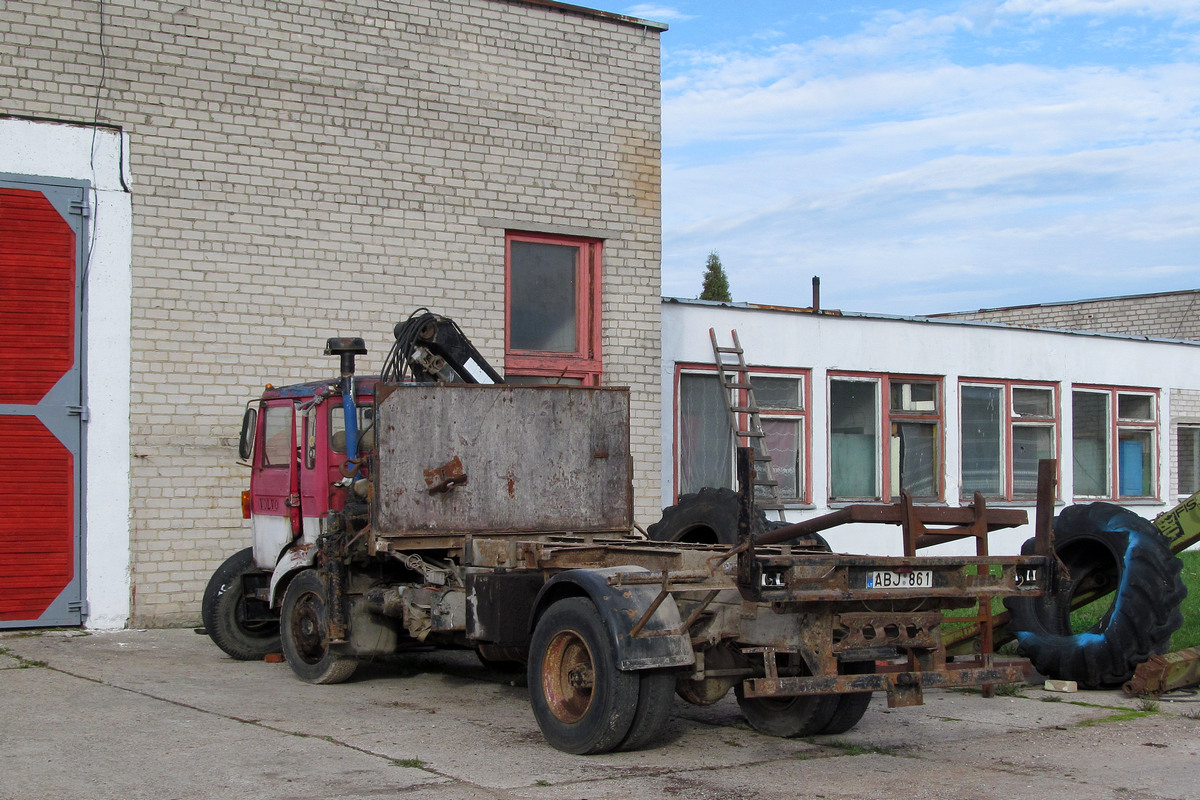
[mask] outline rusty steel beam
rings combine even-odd
[[[913,689],[952,688],[971,688],[988,683],[1015,683],[1024,681],[1030,672],[1029,663],[1023,659],[996,659],[992,667],[950,664],[940,670],[887,672],[867,674],[807,677],[759,677],[746,679],[743,684],[745,695],[751,697],[771,697],[834,694],[874,691],[886,691],[889,695],[889,706],[893,695]]]

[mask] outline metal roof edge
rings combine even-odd
[[[549,8],[582,15],[661,32],[669,29],[666,23],[603,11],[584,6],[550,0],[500,0],[510,4],[519,4]]]
[[[991,328],[1007,330],[1130,341],[1139,341],[1200,347],[1199,341],[1093,331],[1022,326],[989,321],[927,316],[908,316],[861,312],[851,312],[828,310],[814,311],[810,308],[799,308],[738,302],[707,301],[695,299],[663,297],[661,302],[671,304],[728,308],[741,311],[761,311],[837,319],[857,319],[968,327]]]

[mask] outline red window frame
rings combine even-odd
[[[505,246],[505,374],[509,377],[529,377],[546,379],[551,383],[555,379],[576,380],[585,385],[599,385],[602,377],[601,336],[600,310],[603,240],[581,237],[510,231],[506,233]],[[511,342],[513,304],[512,291],[512,243],[517,241],[577,248],[576,273],[576,349],[573,353],[514,349]]]
[[[1053,430],[1054,457],[1059,460],[1055,493],[1056,499],[1060,499],[1062,468],[1060,455],[1062,451],[1061,403],[1060,388],[1058,383],[1043,381],[962,377],[959,381],[958,403],[959,407],[960,487],[962,478],[963,460],[961,453],[962,443],[962,391],[964,387],[973,386],[998,389],[1002,391],[1004,406],[1002,418],[1003,484],[1003,497],[989,498],[998,501],[1024,504],[1036,502],[1036,493],[1016,495],[1014,488],[1014,471],[1013,428],[1021,423],[1049,427]],[[1013,389],[1027,389],[1050,390],[1052,401],[1050,417],[1039,417],[1028,419],[1014,414]],[[970,499],[964,496],[963,501]]]
[[[763,398],[756,393],[756,399],[760,408],[760,417],[764,422],[775,419],[799,421],[802,430],[799,438],[801,479],[797,483],[797,497],[779,497],[784,504],[811,505],[811,438],[812,434],[811,413],[811,369],[763,367],[751,367],[750,378],[752,386],[757,377],[770,378],[787,378],[800,381],[798,396],[801,405],[801,409],[787,409],[763,406]],[[749,423],[749,414],[742,414],[739,423],[743,431]],[[743,406],[746,402],[745,391],[739,391],[738,403]]]
[[[945,497],[945,475],[946,463],[945,440],[945,376],[843,371],[829,371],[826,376],[827,462],[827,495],[831,505],[860,502],[894,502],[899,495],[900,487],[891,486],[892,460],[891,453],[892,425],[894,421],[932,422],[935,426],[936,465],[932,476],[936,485],[934,495],[915,498],[925,502],[943,502]],[[830,385],[835,380],[874,382],[877,388],[877,437],[878,446],[875,464],[878,495],[874,497],[833,497],[833,467],[832,414]],[[936,403],[935,411],[931,413],[911,412],[892,412],[891,407],[891,387],[893,383],[912,383],[933,384]]]
[[[798,486],[800,497],[780,499],[787,506],[803,506],[812,504],[812,370],[807,368],[751,367],[750,372],[752,385],[755,377],[791,378],[802,382],[798,395],[802,406],[800,410],[771,408],[759,409],[762,419],[799,419],[802,429],[801,439],[800,468],[803,474]],[[682,419],[681,396],[682,377],[686,374],[695,375],[711,375],[715,380],[718,376],[716,365],[709,363],[677,362],[674,369],[672,407],[673,434],[672,438],[673,496],[677,502],[681,492],[682,454]],[[728,457],[732,484],[735,473],[733,437],[730,431]],[[738,423],[741,430],[747,430],[749,414],[740,413]],[[746,406],[745,390],[739,390],[735,401],[738,406]]]
[[[1072,492],[1075,499],[1098,500],[1112,500],[1118,502],[1158,500],[1162,494],[1162,485],[1160,425],[1161,417],[1161,394],[1158,388],[1096,384],[1073,384],[1071,388],[1072,398],[1072,427],[1074,427],[1074,392],[1084,392],[1107,395],[1108,399],[1108,454],[1108,493],[1101,495],[1081,495],[1075,485],[1074,474],[1072,481]],[[1147,430],[1151,432],[1150,439],[1153,449],[1150,461],[1153,471],[1151,492],[1147,494],[1122,494],[1120,490],[1120,434],[1122,430]],[[1122,394],[1144,396],[1151,399],[1153,419],[1149,421],[1120,418],[1119,399]],[[1072,431],[1072,449],[1074,461],[1074,432]]]

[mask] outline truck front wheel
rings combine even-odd
[[[324,583],[314,569],[308,569],[299,573],[289,584],[284,597],[281,615],[282,648],[286,661],[300,679],[312,684],[335,684],[347,680],[357,668],[357,658],[336,653],[331,647],[328,638],[328,600]]]
[[[202,597],[202,619],[206,632],[215,644],[234,659],[249,661],[263,659],[267,654],[280,652],[280,627],[278,621],[269,619],[254,621],[248,619],[243,578],[247,574],[257,571],[251,548],[246,548],[228,558],[213,574]],[[261,604],[265,613],[266,604],[262,601],[254,601]]]
[[[533,713],[546,740],[556,749],[575,754],[607,753],[620,745],[633,726],[639,698],[639,674],[619,670],[611,637],[600,614],[591,601],[585,598],[573,597],[554,602],[539,620],[532,638],[528,668],[528,682]]]

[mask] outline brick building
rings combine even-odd
[[[337,372],[321,348],[329,335],[363,335],[372,354],[360,360],[364,372],[383,360],[394,324],[420,305],[455,318],[490,360],[514,374],[632,387],[635,520],[656,519],[659,499],[660,193],[659,24],[545,0],[336,1],[323,3],[205,0],[184,6],[153,0],[10,0],[0,12],[0,230],[37,230],[18,245],[55,250],[23,261],[0,246],[6,309],[26,309],[8,316],[3,372],[11,374],[32,360],[48,365],[30,396],[3,399],[4,485],[22,487],[10,499],[58,508],[56,532],[11,521],[0,531],[10,553],[23,542],[30,554],[0,558],[0,575],[42,574],[42,585],[17,592],[13,580],[0,581],[0,626],[85,623],[93,627],[193,624],[201,592],[215,565],[248,542],[237,498],[246,480],[234,447],[243,404],[263,387]],[[573,345],[535,356],[507,342],[508,319],[522,310],[508,280],[539,247],[568,254],[577,286],[562,302],[579,335]],[[53,276],[57,351],[34,334]]]
[[[935,314],[930,317],[994,322],[1017,326],[1114,333],[1135,336],[1200,341],[1200,290],[1179,291],[996,308],[965,312]]]

